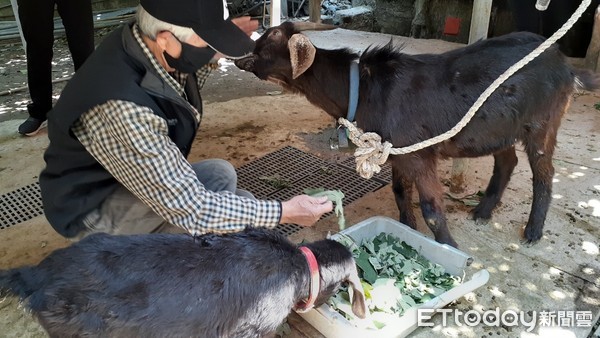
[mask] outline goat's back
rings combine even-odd
[[[295,247],[283,237],[275,233],[261,230],[248,230],[241,233],[224,236],[206,235],[197,240],[188,235],[178,234],[159,234],[126,236],[92,235],[67,248],[55,251],[36,267],[29,267],[3,272],[3,286],[11,288],[23,296],[29,296],[29,305],[49,333],[59,336],[83,335],[87,333],[114,336],[200,336],[204,337],[235,336],[241,332],[248,338],[274,330],[293,307],[296,284],[290,279],[297,276],[292,271],[305,261],[295,262],[292,258]]]
[[[377,131],[384,139],[389,140],[397,147],[408,145],[440,134],[452,128],[462,118],[484,90],[505,71],[542,43],[544,38],[533,33],[521,32],[481,41],[468,46],[440,54],[407,55],[389,45],[381,48],[371,48],[361,55],[361,86],[357,122],[367,131]],[[535,125],[542,121],[551,121],[561,117],[578,80],[584,89],[597,89],[597,79],[584,72],[572,70],[555,44],[508,79],[490,96],[467,126],[454,138],[467,153],[451,155],[481,156],[509,146],[517,139],[523,139],[528,125]],[[481,129],[491,132],[484,139],[479,136]]]

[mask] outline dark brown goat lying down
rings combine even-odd
[[[298,248],[273,230],[248,229],[243,232],[224,235],[205,235],[195,239],[187,234],[160,234],[117,236],[94,234],[69,247],[55,251],[36,266],[0,271],[0,290],[9,290],[26,300],[27,307],[31,309],[51,337],[237,337],[241,338],[262,337],[273,334],[293,308],[308,298],[311,281],[307,260]],[[365,308],[363,291],[351,253],[340,243],[330,240],[323,240],[303,245],[312,251],[317,261],[320,278],[315,304],[321,304],[334,294],[341,283],[348,282],[354,294],[352,308],[357,317],[365,318]]]
[[[346,117],[348,109],[350,63],[359,60],[359,92],[356,122],[365,132],[375,132],[395,147],[408,146],[441,134],[451,129],[467,112],[479,96],[497,77],[544,41],[539,35],[523,32],[484,40],[466,47],[441,54],[406,55],[390,44],[379,48],[369,48],[360,56],[346,49],[328,50],[317,48],[300,32],[306,25],[286,22],[265,32],[258,40],[253,54],[235,62],[238,67],[254,73],[258,78],[276,83],[291,91],[304,94],[311,103],[321,108],[335,118]],[[599,82],[592,73],[571,68],[555,45],[510,78],[490,96],[471,121],[458,135],[444,142],[410,154],[390,157],[393,170],[393,189],[400,214],[400,221],[414,228],[417,224],[411,205],[413,186],[417,188],[423,217],[439,242],[457,246],[447,227],[442,205],[443,189],[437,173],[438,158],[493,156],[495,161],[492,178],[479,205],[473,211],[474,219],[489,219],[504,191],[517,162],[515,143],[523,142],[533,174],[533,197],[530,215],[524,232],[525,240],[531,242],[540,240],[549,205],[554,171],[552,160],[558,127],[576,89],[596,90]]]

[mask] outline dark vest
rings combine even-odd
[[[195,76],[191,74],[185,86],[187,101],[182,97],[161,78],[152,66],[134,37],[130,26],[126,25],[117,29],[105,38],[95,51],[67,84],[54,108],[48,115],[48,133],[50,144],[44,155],[46,166],[40,176],[40,182],[44,212],[49,222],[57,232],[66,237],[73,237],[83,230],[81,220],[86,214],[100,205],[119,185],[115,178],[100,165],[86,150],[70,130],[73,124],[82,114],[95,106],[111,100],[119,100],[128,101],[151,108],[155,114],[165,119],[169,127],[169,135],[185,157],[188,155],[198,126],[188,101],[202,114],[202,103]]]

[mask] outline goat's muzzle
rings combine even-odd
[[[250,55],[239,59],[236,59],[234,62],[237,67],[243,70],[250,72],[254,72],[254,65],[255,59],[254,55]]]

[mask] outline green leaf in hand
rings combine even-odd
[[[317,197],[325,196],[336,205],[334,211],[338,219],[338,224],[341,231],[345,228],[345,219],[343,209],[343,202],[344,194],[339,190],[326,190],[323,188],[317,188],[313,189],[304,189],[304,193],[310,196]]]

